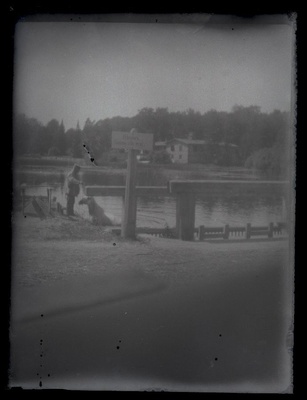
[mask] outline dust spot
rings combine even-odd
[[[92,157],[90,150],[84,143],[83,146],[89,157],[91,162],[96,166],[95,160],[94,157]]]

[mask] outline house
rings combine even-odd
[[[179,138],[175,138],[165,142],[155,142],[155,150],[166,150],[170,155],[171,159],[173,163],[192,163],[201,162],[201,154],[203,149],[207,142],[203,140],[183,139]]]
[[[221,142],[223,143],[210,143],[204,140],[185,139],[179,138],[175,138],[164,142],[155,142],[155,150],[165,150],[169,154],[171,159],[173,163],[214,163],[220,159],[221,157],[225,157],[225,152],[229,154],[229,152],[234,153],[234,151],[237,151],[237,145]]]

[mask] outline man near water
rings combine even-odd
[[[66,212],[67,216],[74,216],[74,208],[75,198],[79,195],[80,191],[80,186],[81,182],[79,174],[81,168],[80,166],[75,164],[72,169],[68,174],[66,179],[67,193],[66,191],[67,201],[67,205]]]

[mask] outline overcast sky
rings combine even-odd
[[[234,105],[258,105],[264,113],[275,109],[290,110],[291,101],[293,52],[293,25],[285,23],[278,24],[230,23],[187,23],[57,22],[53,20],[48,22],[19,22],[16,27],[15,38],[14,109],[38,120],[45,124],[53,118],[64,121],[65,128],[75,127],[79,119],[81,129],[86,119],[97,120],[115,116],[132,116],[145,107],[166,107],[171,111],[183,111],[191,108],[202,113],[212,109],[230,111]]]

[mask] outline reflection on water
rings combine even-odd
[[[282,209],[282,199],[266,197],[265,194],[261,197],[255,198],[234,197],[208,198],[197,199],[196,204],[195,226],[203,225],[208,226],[223,226],[227,224],[234,226],[242,226],[249,222],[253,225],[266,225],[272,222],[279,222],[283,220]],[[172,197],[157,197],[155,198],[151,197],[139,197],[137,207],[137,226],[141,227],[164,227],[166,224],[171,227],[175,226],[176,212],[176,199]],[[95,197],[97,203],[103,207],[107,213],[111,213],[119,219],[122,217],[122,197]],[[88,211],[86,206],[78,204],[78,201],[85,195],[82,189],[80,193],[76,199],[75,208],[76,213],[86,219],[89,219]],[[52,195],[56,197],[58,202],[65,206],[66,200],[63,185],[54,185]],[[47,188],[45,184],[38,187],[27,187],[27,195],[40,196],[46,196]]]

